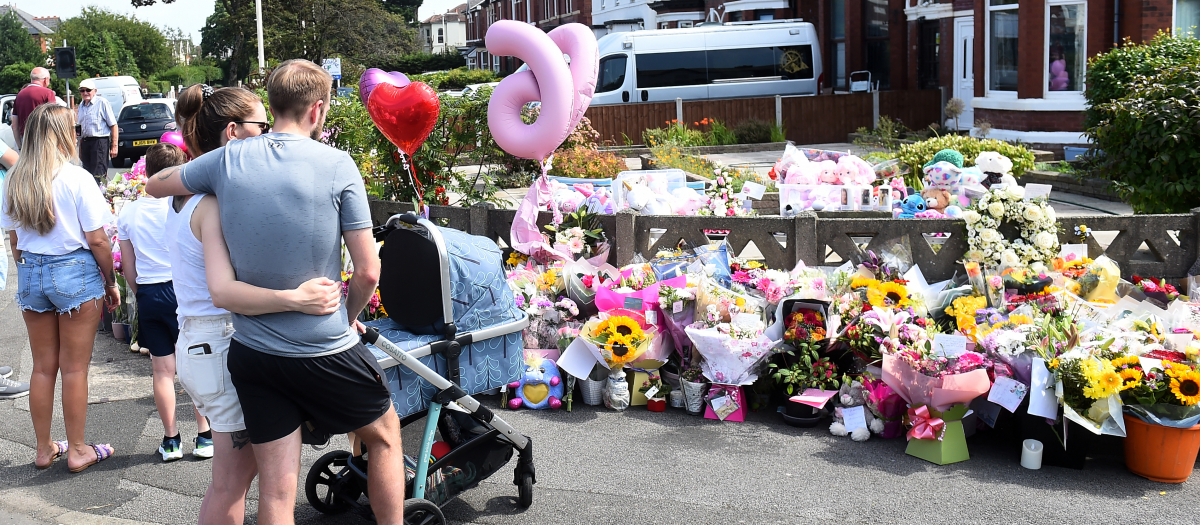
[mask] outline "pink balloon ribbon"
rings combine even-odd
[[[926,405],[908,409],[908,416],[912,426],[907,435],[907,440],[918,439],[934,439],[941,440],[945,423],[942,419],[932,417]]]

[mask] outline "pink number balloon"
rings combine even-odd
[[[571,58],[569,68],[573,83],[573,108],[571,120],[567,130],[570,135],[582,119],[594,95],[598,74],[598,44],[593,32],[582,24],[573,23],[561,26],[550,31],[548,35],[561,51]]]
[[[518,157],[542,161],[557,148],[571,131],[568,126],[571,122],[574,106],[573,83],[571,73],[562,57],[562,52],[546,33],[528,24],[511,20],[500,20],[490,26],[484,40],[490,54],[501,56],[515,56],[528,64],[530,71],[512,75],[502,80],[494,90],[488,108],[488,124],[495,140],[501,148]],[[525,103],[540,99],[541,104],[539,117],[533,124],[525,125],[521,119],[521,110]]]

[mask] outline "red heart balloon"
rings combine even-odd
[[[412,82],[406,86],[402,87],[386,83],[376,85],[367,102],[367,110],[373,121],[381,132],[404,153],[411,156],[417,151],[435,127],[440,109],[440,103],[437,93],[427,84],[420,82]]]

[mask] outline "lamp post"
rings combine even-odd
[[[263,37],[262,8],[262,0],[255,0],[256,15],[258,56],[258,72],[260,76],[264,74],[265,68],[265,59]]]

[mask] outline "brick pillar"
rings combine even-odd
[[[914,89],[919,88],[918,74],[920,58],[919,54],[920,44],[920,22],[913,20],[911,21],[906,21],[904,29],[907,36],[907,41],[902,54],[907,57],[907,66],[904,71],[905,76],[907,80],[907,85]],[[892,53],[897,55],[901,48],[897,48],[897,52]],[[892,88],[900,89],[894,83]]]
[[[1089,58],[1105,52],[1113,47],[1114,35],[1113,23],[1114,15],[1113,0],[1088,0],[1087,5],[1087,54]]]
[[[1043,98],[1045,93],[1045,74],[1046,70],[1045,43],[1046,5],[1044,0],[1026,0],[1021,2],[1018,11],[1018,17],[1020,40],[1018,46],[1018,75],[1017,98]]]
[[[1141,8],[1141,38],[1143,42],[1150,41],[1159,30],[1168,32],[1172,31],[1173,9],[1174,4],[1173,0],[1143,0]]]
[[[845,1],[846,37],[846,71],[847,75],[854,71],[865,70],[865,52],[863,42],[864,30],[863,1]]]
[[[889,0],[888,7],[890,66],[890,89],[897,90],[916,86],[915,77],[910,83],[908,72],[910,64],[915,68],[916,59],[910,61],[910,53],[905,52],[908,43],[916,43],[915,39],[910,39],[909,34],[916,23],[908,23],[904,14],[905,0]]]

